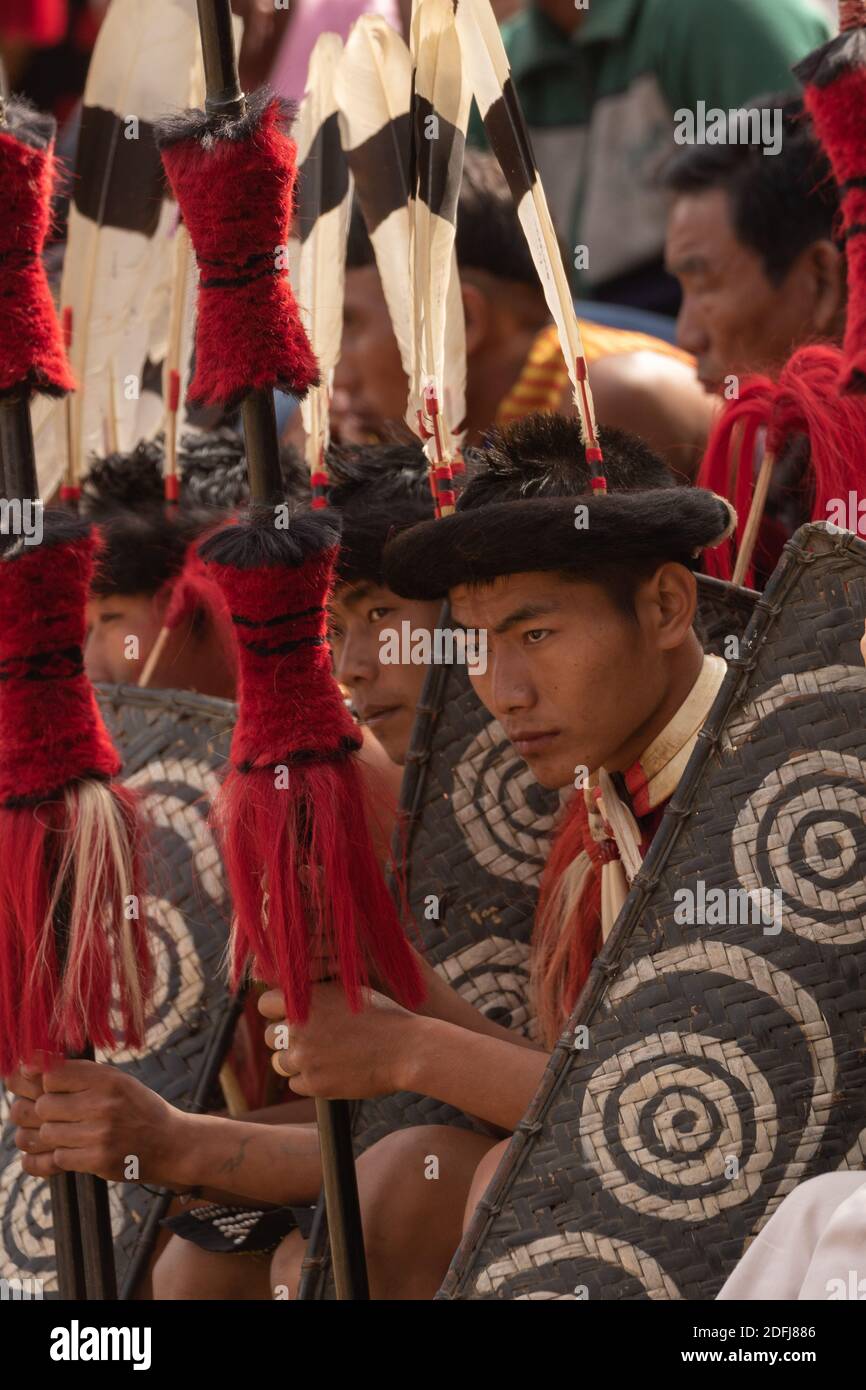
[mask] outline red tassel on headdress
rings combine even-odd
[[[110,1013],[115,995],[127,1046],[141,1043],[151,971],[146,931],[141,910],[140,837],[133,796],[124,788],[110,784],[121,767],[83,668],[82,651],[86,628],[85,611],[96,543],[90,529],[65,513],[47,512],[41,545],[23,545],[0,562],[0,1073],[41,1052],[80,1051],[88,1041],[102,1048],[117,1044]],[[59,922],[65,932],[63,966],[59,962],[54,931]]]
[[[840,394],[839,382],[844,353],[835,347],[814,345],[800,349],[787,361],[776,382],[764,376],[749,377],[741,383],[740,398],[727,404],[710,437],[696,483],[735,501],[738,517],[736,544],[741,545],[754,484],[753,456],[759,428],[766,428],[765,448],[779,460],[794,438],[806,439],[809,450],[808,477],[811,520],[827,521],[830,500],[848,497],[849,491],[860,488],[866,454],[866,404],[860,396]],[[730,581],[735,552],[730,541],[704,554],[706,572]],[[742,439],[735,457],[736,427],[742,426]],[[737,456],[740,462],[736,476],[733,471]]]
[[[866,7],[861,0],[842,0],[839,17],[843,32],[802,61],[794,70],[804,85],[804,101],[832,167],[840,191],[846,249],[848,299],[841,384],[843,390],[866,390],[866,26]]]
[[[318,381],[318,368],[289,283],[286,262],[296,176],[295,146],[286,133],[290,111],[277,99],[261,93],[249,99],[243,117],[213,120],[198,111],[161,123],[158,139],[166,172],[182,212],[196,254],[200,274],[194,374],[187,397],[195,404],[231,408],[250,392],[275,387],[300,397]]]
[[[0,396],[29,388],[57,396],[75,387],[63,347],[62,336],[41,257],[50,225],[51,194],[55,172],[53,149],[55,126],[53,118],[36,113],[19,102],[8,102],[6,109],[7,126],[0,126],[0,188],[3,192],[0,228]]]
[[[231,750],[232,770],[223,787],[216,811],[236,912],[232,952],[233,976],[238,982],[252,956],[258,976],[282,988],[290,1021],[306,1019],[311,1001],[312,962],[316,957],[334,960],[351,1008],[360,1008],[362,986],[374,976],[400,1001],[412,1007],[423,997],[421,978],[375,856],[368,824],[363,783],[353,756],[362,740],[331,674],[325,612],[340,536],[331,516],[318,512],[294,517],[290,529],[276,530],[273,511],[266,510],[209,538],[201,550],[229,604],[239,646],[239,710]]]

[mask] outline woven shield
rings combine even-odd
[[[152,931],[157,982],[144,1050],[102,1056],[184,1110],[220,1103],[215,1087],[237,1008],[228,993],[222,966],[230,924],[230,902],[219,856],[206,820],[227,757],[235,710],[230,702],[179,692],[153,691],[122,687],[98,687],[99,702],[124,761],[123,780],[139,792],[148,833],[146,915]],[[47,1296],[57,1292],[57,1282],[48,1183],[23,1174],[8,1121],[8,1098],[0,1094],[0,1236],[0,1279],[39,1279]],[[156,1231],[160,1198],[134,1182],[109,1184],[118,1278],[122,1296],[128,1295],[149,1254]]]
[[[503,1025],[533,1036],[535,1020],[531,1015],[528,990],[530,944],[540,877],[561,808],[560,795],[540,787],[497,723],[477,698],[465,666],[431,667],[420,704],[401,790],[401,808],[409,824],[402,843],[394,847],[405,867],[410,911],[426,956],[447,981],[476,1007]],[[407,1092],[361,1102],[356,1111],[356,1146],[359,1153],[394,1130],[420,1124],[453,1124],[486,1132],[484,1126],[439,1101]],[[724,654],[728,639],[743,634],[758,595],[721,581],[699,577],[700,622],[708,649]],[[302,1288],[305,1297],[321,1294],[320,1251],[311,1238],[310,1256],[315,1275]],[[450,625],[447,607],[440,625]]]
[[[788,546],[746,633],[651,849],[534,1098],[478,1210],[438,1297],[456,1299],[709,1299],[715,1296],[747,1245],[795,1185],[822,1172],[863,1167],[866,1120],[866,677],[859,647],[866,615],[866,545],[852,535],[816,524],[802,528]]]

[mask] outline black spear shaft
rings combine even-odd
[[[92,1174],[60,1174],[51,1180],[52,1184],[59,1184],[69,1180],[69,1188],[59,1192],[60,1208],[67,1222],[74,1221],[74,1235],[76,1246],[76,1278],[77,1292],[66,1296],[89,1301],[112,1301],[117,1299],[117,1284],[107,1182]],[[55,919],[55,940],[59,970],[63,970],[68,948],[68,921],[71,907],[68,880],[61,888]],[[70,1057],[94,1061],[93,1048],[88,1043],[83,1052]],[[52,1214],[55,1193],[52,1185]],[[58,1253],[58,1282],[61,1259]],[[57,1226],[55,1217],[55,1240]]]
[[[327,1211],[338,1300],[367,1300],[369,1295],[357,1183],[351,1137],[351,1113],[348,1101],[316,1101],[316,1108]],[[239,81],[232,25],[230,0],[196,0],[207,90],[206,112],[216,117],[236,117],[244,113],[246,100]],[[252,392],[243,400],[242,411],[251,501],[270,506],[284,501],[273,393],[269,390]]]
[[[89,1301],[117,1301],[118,1293],[108,1187],[105,1181],[91,1174],[77,1174],[76,1179],[86,1296]],[[81,1056],[86,1060],[94,1060],[93,1048],[89,1046]]]

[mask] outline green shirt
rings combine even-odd
[[[789,68],[830,36],[827,16],[809,0],[588,0],[580,25],[568,36],[532,5],[502,27],[513,76],[530,129],[539,169],[555,222],[575,262],[579,245],[587,247],[587,270],[571,274],[581,294],[600,294],[605,282],[658,261],[663,253],[668,196],[657,184],[661,168],[674,149],[674,113],[704,100],[708,108],[728,109],[748,104],[750,99],[797,88]]]

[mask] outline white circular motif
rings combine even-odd
[[[143,901],[143,912],[149,925],[149,934],[155,974],[153,991],[143,1046],[139,1049],[126,1049],[96,1053],[98,1061],[110,1061],[117,1065],[139,1060],[162,1047],[171,1035],[189,1024],[203,995],[205,984],[200,961],[193,938],[183,913],[167,900],[148,896]],[[123,1030],[121,1015],[116,1007],[112,1010],[111,1025],[118,1036],[122,1036]]]
[[[0,1242],[0,1277],[9,1280],[17,1278],[39,1278],[45,1293],[57,1292],[57,1286],[49,1185],[47,1181],[31,1177],[23,1171],[16,1150],[14,1156],[0,1172],[0,1222],[4,1238]],[[8,1123],[11,1099],[0,1085],[0,1125],[4,1130]]]
[[[557,823],[561,806],[559,795],[541,787],[524,761],[518,757],[497,720],[487,724],[466,749],[453,774],[452,804],[456,819],[477,863],[492,875],[519,883],[537,886]]]
[[[778,1127],[772,1090],[750,1057],[734,1042],[696,1033],[661,1033],[647,1036],[603,1061],[586,1084],[580,1126],[581,1153],[617,1200],[643,1214],[670,1220],[699,1221],[746,1200],[759,1186],[777,1145]]]
[[[809,706],[815,698],[819,702],[827,695],[862,691],[866,685],[866,668],[837,664],[802,672],[786,672],[770,687],[751,699],[730,717],[720,737],[720,748],[724,754],[734,753],[752,736],[763,721],[791,705]]]
[[[0,1220],[3,1236],[0,1242],[0,1279],[39,1280],[43,1295],[59,1292],[53,1231],[50,1186],[47,1180],[34,1177],[24,1172],[19,1162],[14,1159],[0,1171]],[[130,1225],[130,1212],[124,1200],[124,1185],[110,1182],[108,1188],[112,1230],[116,1240]],[[0,1086],[0,1129],[8,1124],[9,1099]]]
[[[488,936],[438,962],[433,968],[457,992],[483,1014],[500,1018],[504,1010],[509,1014],[508,1027],[535,1039],[537,1035],[537,1020],[533,1011],[529,986],[531,949],[530,943],[496,936]]]
[[[534,1280],[542,1280],[548,1269],[555,1278],[555,1265],[563,1260],[591,1259],[616,1267],[639,1281],[650,1299],[665,1300],[679,1300],[682,1296],[677,1287],[654,1258],[639,1247],[616,1238],[579,1230],[542,1238],[510,1249],[506,1258],[488,1266],[481,1271],[475,1281],[475,1293],[481,1296],[497,1293],[505,1284],[521,1274],[531,1273]],[[564,1293],[537,1289],[529,1293],[516,1295],[514,1301],[550,1300],[567,1301],[581,1301],[578,1293]]]
[[[866,854],[866,764],[855,756],[817,748],[797,755],[770,773],[742,807],[732,837],[733,863],[744,889],[778,891],[782,926],[802,937],[839,946],[860,942],[866,934],[866,881],[862,867]]]
[[[590,1077],[581,1125],[583,1154],[612,1196],[624,1204],[664,1219],[704,1220],[746,1200],[760,1183],[760,1174],[773,1155],[779,1133],[774,1093],[754,1062],[736,1042],[692,1033],[669,1033],[642,1039],[607,1058]],[[768,957],[723,942],[704,939],[638,960],[611,984],[604,1006],[606,1014],[648,982],[669,973],[714,972],[747,983],[768,996],[794,1020],[812,1062],[813,1086],[809,1109],[794,1153],[780,1182],[802,1175],[806,1164],[819,1148],[833,1103],[837,1072],[830,1028],[814,997]],[[733,1176],[719,1180],[727,1155],[738,1158]]]
[[[154,826],[171,830],[182,836],[192,857],[198,884],[214,905],[224,907],[229,896],[222,860],[213,834],[208,823],[209,812],[220,786],[218,775],[205,763],[192,759],[168,759],[151,761],[127,779],[126,785],[137,791],[144,819]],[[174,783],[179,789],[174,795],[166,788]],[[188,794],[191,787],[199,794],[191,801]]]

